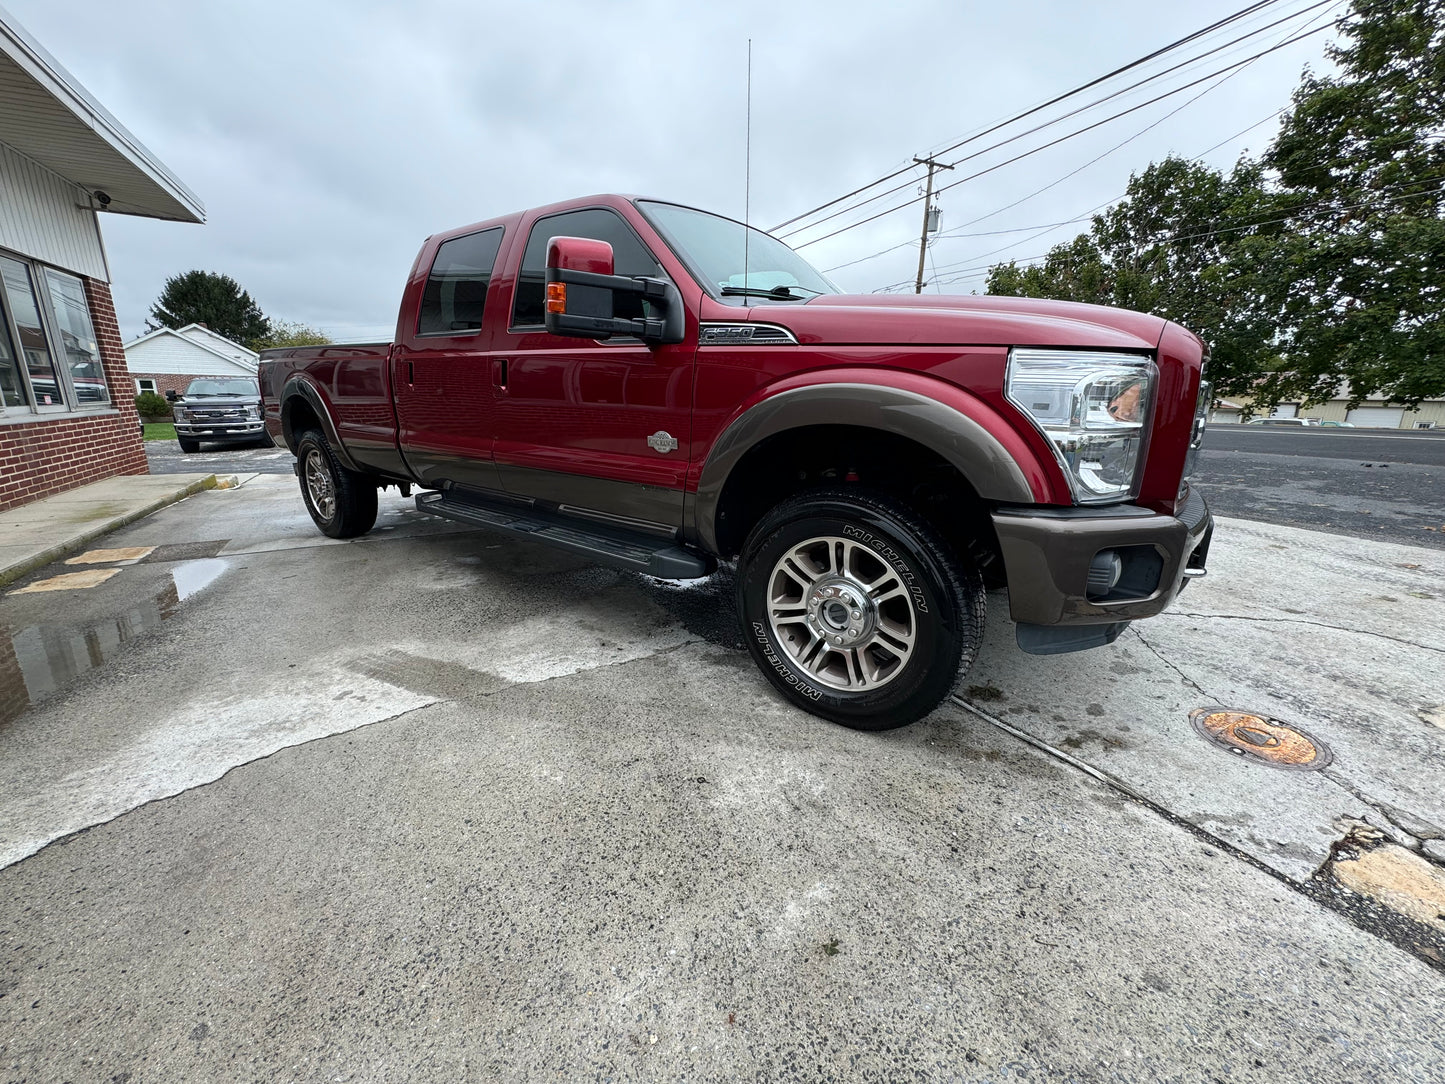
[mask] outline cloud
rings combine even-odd
[[[137,0],[117,19],[108,3],[6,0],[14,16],[206,203],[209,222],[200,228],[106,215],[103,222],[123,334],[137,334],[166,277],[196,267],[229,273],[251,291],[268,314],[320,326],[341,337],[388,337],[402,283],[422,238],[438,230],[589,192],[622,191],[660,196],[739,216],[743,213],[746,42],[753,39],[751,218],[766,227],[843,193],[991,121],[1042,100],[1228,13],[1123,0],[1106,10],[1054,0],[1004,5],[861,2],[704,5],[652,2],[509,4],[422,0],[410,5],[345,2],[181,3]],[[1001,229],[1063,220],[1121,192],[1130,172],[1171,151],[1192,155],[1286,104],[1302,64],[1322,53],[1318,37],[1261,61],[1126,149],[979,228]],[[1179,98],[946,193],[941,198],[946,228],[987,213],[1060,176],[1168,111]],[[919,210],[911,208],[803,251],[825,268],[917,237]],[[845,288],[867,290],[912,277],[917,248],[905,248],[836,273]],[[934,261],[962,265],[1012,237],[941,239]],[[992,258],[1031,255],[1072,234],[1064,231]],[[1228,165],[1241,143],[1221,147],[1211,161]],[[878,208],[913,195],[911,186]]]

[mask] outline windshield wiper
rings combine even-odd
[[[748,296],[765,297],[780,300],[803,300],[803,297],[794,295],[790,291],[796,289],[803,290],[807,288],[796,286],[779,286],[769,289],[746,287],[728,286],[721,287],[720,293],[725,296]],[[815,294],[819,291],[809,291]]]

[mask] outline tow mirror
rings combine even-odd
[[[550,334],[605,340],[614,336],[634,336],[652,344],[677,343],[683,341],[684,315],[680,292],[674,284],[662,278],[615,276],[612,246],[604,241],[575,237],[554,237],[549,241],[546,264],[544,324]]]
[[[165,394],[166,401],[174,402],[178,399],[177,393],[173,390],[167,390]]]

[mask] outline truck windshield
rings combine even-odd
[[[184,395],[188,397],[225,396],[259,396],[258,381],[247,378],[208,378],[193,380],[188,386]]]
[[[714,295],[782,301],[801,301],[819,294],[842,292],[783,242],[770,235],[733,220],[678,205],[644,201],[638,205],[681,258],[701,278],[704,286]],[[746,269],[743,264],[746,238]]]

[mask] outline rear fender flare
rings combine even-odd
[[[340,438],[330,409],[321,393],[312,381],[300,376],[293,376],[283,388],[280,398],[283,434],[288,446],[294,452],[301,435],[293,430],[294,403],[298,398],[310,406],[318,418],[324,435],[333,454],[342,465],[350,470],[360,472],[361,468],[356,464]]]
[[[717,552],[716,514],[730,474],[750,449],[763,440],[791,429],[822,425],[842,425],[873,429],[902,436],[930,449],[954,466],[984,500],[1031,505],[1039,499],[1017,460],[982,422],[951,406],[918,392],[879,384],[837,383],[805,386],[784,391],[758,402],[730,423],[712,447],[701,472],[694,505],[694,524],[698,541],[707,552]],[[978,410],[991,413],[982,403]]]

